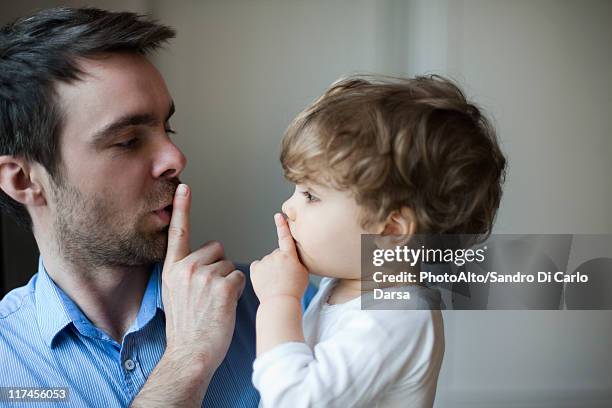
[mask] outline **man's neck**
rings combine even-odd
[[[124,335],[135,320],[141,304],[151,271],[147,266],[131,267],[95,267],[84,265],[76,265],[61,257],[58,251],[48,247],[41,246],[39,241],[39,248],[47,272],[56,284],[70,297],[93,324],[121,344]]]

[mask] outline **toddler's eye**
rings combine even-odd
[[[308,191],[303,191],[302,194],[307,198],[305,199],[309,202],[313,202],[318,201],[318,198],[314,196]]]

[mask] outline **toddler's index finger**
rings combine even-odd
[[[274,217],[275,222],[277,231],[279,249],[282,251],[295,253],[296,251],[295,244],[288,225],[286,220],[281,214],[277,213]]]
[[[180,184],[177,188],[174,195],[172,213],[168,233],[168,244],[166,256],[166,262],[174,263],[186,257],[190,253],[189,242],[189,215],[191,200],[190,192],[188,186],[184,184]]]

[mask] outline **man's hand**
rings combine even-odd
[[[229,261],[224,259],[224,251],[222,245],[216,242],[210,242],[190,254],[189,241],[189,215],[191,199],[189,188],[185,185],[179,185],[174,196],[172,216],[168,233],[168,247],[162,274],[162,295],[166,320],[166,331],[167,345],[163,356],[132,405],[152,407],[197,407],[201,404],[210,379],[226,355],[234,331],[236,306],[245,284],[245,276]]]
[[[162,295],[166,317],[167,352],[192,356],[196,363],[202,363],[216,369],[226,355],[234,329],[236,304],[245,284],[244,275],[234,267],[233,263],[224,259],[224,250],[219,242],[210,242],[190,254],[189,245],[189,213],[191,199],[187,185],[180,185],[174,197],[172,217],[168,234],[168,248],[162,274]],[[180,194],[184,188],[185,194]]]
[[[290,232],[287,222],[281,214],[275,214],[274,218],[277,232],[279,248],[275,250],[260,260],[254,261],[250,267],[252,284],[255,292],[260,301],[263,302],[269,298],[276,296],[291,296],[301,299],[305,291],[308,284],[308,273],[306,269],[299,260],[295,244]]]

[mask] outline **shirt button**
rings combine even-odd
[[[129,359],[126,359],[124,363],[124,368],[129,371],[131,371],[135,368],[135,364],[133,360]]]

